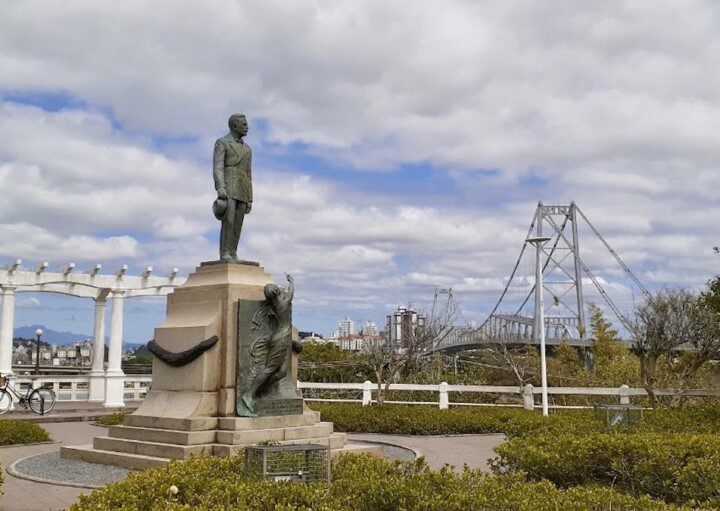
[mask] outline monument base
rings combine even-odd
[[[346,444],[346,434],[333,432],[332,423],[320,421],[319,413],[306,409],[296,386],[296,359],[289,354],[287,375],[273,384],[273,392],[259,397],[251,417],[238,417],[237,384],[238,359],[248,359],[248,344],[255,336],[251,321],[259,303],[265,299],[263,288],[273,280],[257,263],[211,262],[204,263],[188,276],[187,281],[169,294],[166,320],[155,330],[154,343],[172,355],[189,352],[216,336],[219,340],[208,349],[182,364],[173,365],[156,356],[153,362],[153,380],[145,399],[137,411],[126,417],[124,425],[111,427],[106,436],[96,437],[91,445],[61,447],[61,457],[134,469],[142,469],[163,465],[174,459],[185,460],[194,454],[234,455],[247,446],[264,442],[323,444],[330,446],[333,455],[345,451],[381,453],[376,446]],[[123,376],[119,375],[116,388],[122,392]],[[238,353],[238,345],[245,350]]]
[[[321,422],[319,412],[305,410],[302,414],[260,417],[197,417],[182,419],[155,416],[129,415],[124,425],[110,426],[107,436],[95,437],[93,444],[61,447],[61,457],[94,463],[107,464],[130,469],[143,469],[162,466],[173,460],[188,460],[192,455],[208,454],[225,457],[241,453],[245,447],[263,442],[271,442],[283,444],[317,444],[329,446],[333,457],[345,452],[366,453],[382,455],[381,447],[372,445],[347,443],[346,433],[335,433],[331,422]]]

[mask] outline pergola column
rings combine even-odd
[[[123,303],[125,291],[111,291],[111,297],[112,307],[109,342],[108,359],[108,367],[106,372],[105,403],[105,407],[120,407],[124,406],[124,386],[125,376],[121,368],[123,329]]]
[[[12,374],[13,335],[14,333],[14,317],[15,295],[16,286],[2,286],[2,315],[0,318],[0,375],[5,375]]]
[[[105,314],[106,300],[104,296],[95,299],[94,324],[92,354],[92,363],[90,375],[90,380],[89,401],[103,401],[105,394],[104,350],[105,348],[104,340],[105,334]]]

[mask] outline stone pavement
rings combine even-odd
[[[426,461],[431,469],[437,470],[448,464],[460,471],[465,463],[472,468],[478,468],[489,471],[488,460],[495,457],[494,448],[504,442],[505,436],[501,434],[444,436],[414,436],[371,434],[348,434],[350,440],[383,442],[398,445],[412,449],[424,456]]]
[[[79,495],[92,491],[87,489],[39,483],[17,478],[6,472],[7,466],[16,460],[37,454],[59,450],[61,445],[86,444],[91,443],[93,437],[106,434],[106,428],[95,426],[85,422],[43,423],[53,439],[59,443],[29,446],[7,447],[0,447],[0,455],[5,482],[2,488],[4,494],[0,499],[0,511],[34,511],[63,510],[76,501]],[[431,436],[427,437],[367,434],[350,434],[349,439],[382,442],[399,445],[418,451],[423,455],[431,468],[438,469],[447,464],[460,468],[466,463],[470,466],[487,470],[487,459],[493,457],[493,448],[504,441],[504,435]]]

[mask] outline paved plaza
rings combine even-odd
[[[105,434],[107,429],[85,422],[64,422],[43,424],[56,443],[28,446],[6,447],[0,448],[0,456],[4,473],[5,482],[2,488],[4,493],[0,499],[0,511],[41,511],[66,509],[69,505],[77,500],[78,496],[91,490],[80,488],[39,483],[14,477],[6,472],[7,467],[15,461],[33,455],[60,450],[60,445],[86,444],[91,442],[93,437]],[[503,435],[431,436],[427,437],[368,434],[348,435],[351,440],[382,442],[398,445],[412,449],[425,456],[430,468],[437,469],[447,464],[461,468],[466,462],[470,467],[487,468],[486,460],[493,455],[492,449],[504,440]]]

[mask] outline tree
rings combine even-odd
[[[316,382],[351,382],[364,381],[371,374],[364,366],[364,354],[343,350],[330,343],[305,342],[303,346],[303,350],[299,356],[299,372],[298,377],[301,381]]]
[[[657,380],[659,362],[666,364],[677,376],[678,393],[670,403],[675,406],[682,406],[686,400],[686,392],[693,379],[707,362],[720,357],[720,314],[712,305],[713,301],[707,298],[707,293],[699,295],[683,289],[666,289],[654,295],[648,295],[635,311],[635,322],[632,328],[635,349],[640,359],[640,369],[642,382],[654,407],[660,403],[655,391]]]
[[[512,373],[519,386],[523,386],[531,381],[533,377],[539,375],[540,359],[534,347],[530,345],[514,346],[498,341],[489,341],[485,347],[485,353],[490,363],[508,372]]]
[[[591,303],[587,306],[590,313],[590,322],[593,339],[592,348],[593,355],[596,357],[603,357],[608,358],[616,354],[623,345],[617,330],[612,328],[612,323],[606,319],[602,310],[595,303]]]
[[[380,405],[385,401],[391,384],[397,381],[406,368],[420,366],[420,359],[430,351],[434,345],[451,334],[459,309],[457,302],[449,301],[441,305],[437,305],[428,316],[419,311],[417,315],[426,317],[424,324],[406,330],[404,338],[399,343],[391,342],[389,331],[387,340],[373,341],[366,340],[366,363],[373,372],[376,378],[378,394],[377,400]]]
[[[720,313],[720,275],[719,275],[708,281],[706,286],[706,290],[701,293],[701,298],[705,302],[707,306],[719,313]]]
[[[597,305],[590,303],[588,307],[590,314],[590,326],[593,342],[590,350],[593,357],[593,368],[588,380],[588,385],[603,386],[618,386],[624,384],[632,386],[638,385],[639,359],[632,354],[627,343],[620,338],[618,331],[612,328],[612,324],[605,316],[602,310]]]

